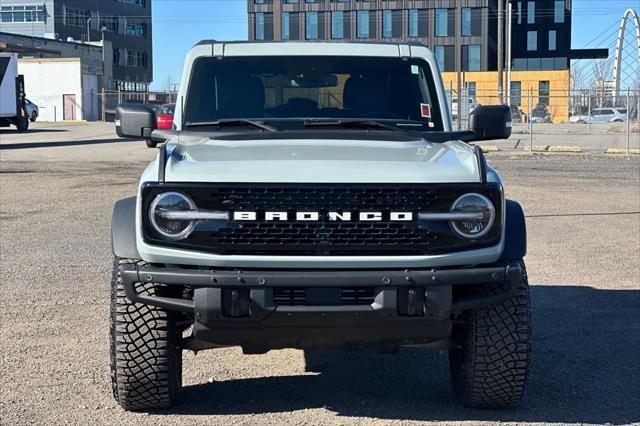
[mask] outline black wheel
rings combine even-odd
[[[16,127],[19,133],[22,133],[27,131],[29,127],[29,120],[27,116],[25,115],[20,115],[16,120]]]
[[[529,360],[531,332],[530,300],[526,269],[516,295],[511,299],[499,305],[494,305],[464,313],[464,325],[454,327],[454,336],[458,345],[449,351],[449,361],[452,383],[455,392],[466,406],[477,408],[508,408],[517,405],[523,396]],[[484,293],[499,290],[497,287],[485,286],[479,290]]]
[[[137,262],[132,260],[115,258],[111,291],[110,337],[111,379],[114,398],[126,410],[139,410],[167,408],[176,403],[182,384],[182,351],[179,345],[181,333],[176,323],[176,315],[160,308],[133,303],[126,298],[121,277],[117,269],[119,264]],[[142,294],[166,296],[169,289],[163,285],[151,283],[137,283],[137,291]]]
[[[36,121],[38,116],[36,112],[37,111],[33,111],[31,115],[30,120],[31,122],[35,122]]]
[[[149,148],[156,148],[158,143],[148,140],[146,142],[146,146]]]

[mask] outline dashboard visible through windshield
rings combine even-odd
[[[426,131],[442,131],[443,127],[436,89],[428,63],[420,59],[401,58],[307,57],[284,57],[199,58],[194,65],[186,99],[184,123],[188,126],[230,120],[251,120],[271,123],[286,120],[303,122],[329,120],[364,120],[397,126],[418,127]]]

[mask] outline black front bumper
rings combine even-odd
[[[451,332],[452,316],[463,311],[502,302],[514,296],[521,279],[522,270],[519,264],[514,264],[459,269],[346,271],[284,270],[243,271],[187,269],[129,265],[119,266],[126,294],[131,301],[195,315],[193,335],[196,340],[222,346],[242,346],[245,352],[263,352],[270,349],[293,347],[364,347],[368,346],[389,347],[405,344],[424,344],[448,339]],[[193,288],[193,300],[167,298],[139,294],[136,290],[136,283],[152,282]],[[370,304],[358,305],[336,303],[322,304],[322,292],[335,295],[335,289],[344,288],[370,288],[374,295]],[[277,303],[273,293],[285,289],[305,289],[308,301],[290,305]],[[492,291],[484,293],[467,290],[487,283]],[[311,302],[309,294],[321,296]]]

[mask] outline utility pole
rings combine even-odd
[[[512,45],[512,5],[510,1],[508,1],[507,6],[507,18],[506,25],[507,29],[506,34],[507,34],[506,51],[506,83],[507,103],[509,106],[512,104],[511,97],[511,77]]]
[[[458,131],[462,130],[462,107],[463,103],[462,96],[462,91],[461,70],[462,66],[461,43],[461,39],[460,34],[462,34],[461,21],[462,11],[462,7],[461,2],[458,1],[457,4],[456,16],[461,17],[458,19],[456,19],[456,25],[461,25],[456,30],[456,51],[455,55],[457,64],[456,63],[457,73],[457,129]]]
[[[497,57],[498,81],[498,91],[499,101],[501,105],[503,102],[503,78],[504,56],[504,0],[498,0],[498,14],[497,21],[498,25],[497,38],[498,36],[497,45],[498,43],[497,49],[498,59]]]

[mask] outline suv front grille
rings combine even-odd
[[[202,221],[187,239],[179,241],[168,241],[156,234],[147,222],[147,215],[143,214],[145,241],[151,244],[209,252],[224,255],[288,255],[309,256],[386,255],[414,255],[437,254],[492,245],[497,243],[500,237],[501,195],[498,185],[462,184],[422,184],[388,185],[354,184],[350,185],[224,184],[166,184],[162,186],[149,184],[143,190],[143,207],[145,211],[158,193],[176,190],[189,195],[200,209],[233,212],[257,212],[257,221]],[[459,238],[451,229],[448,223],[421,222],[417,220],[419,212],[447,212],[457,197],[468,192],[477,192],[488,196],[496,206],[497,221],[492,231],[482,238],[472,241]],[[414,221],[357,221],[359,212],[381,212],[386,219],[390,212],[413,212]],[[327,217],[329,211],[352,212],[354,221],[330,221]],[[319,221],[295,221],[295,212],[316,211],[321,216]],[[264,211],[275,212],[288,212],[290,220],[283,221],[265,221]]]

